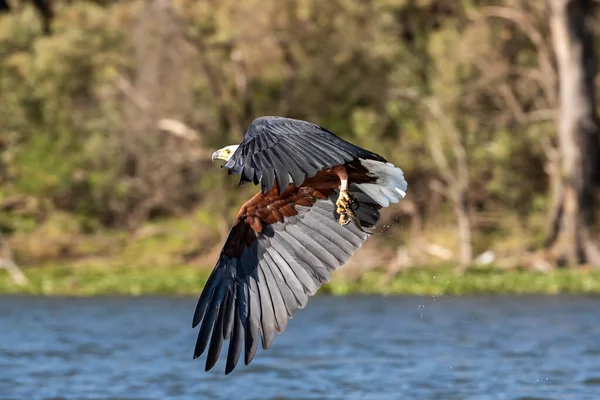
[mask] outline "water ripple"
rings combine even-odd
[[[291,321],[285,334],[277,336],[271,350],[259,353],[250,367],[241,366],[230,376],[223,375],[224,359],[209,373],[205,373],[203,361],[191,359],[196,332],[189,328],[190,315],[195,305],[196,298],[124,297],[75,298],[0,297],[0,399],[128,399],[382,399],[505,399],[509,400],[600,399],[600,353],[597,312],[600,298],[587,296],[539,297],[535,296],[414,297],[336,297],[317,297]]]

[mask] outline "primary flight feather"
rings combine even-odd
[[[287,118],[266,116],[253,121],[240,144],[225,147],[213,153],[212,158],[226,161],[224,168],[241,175],[240,184],[251,182],[261,185],[261,190],[242,206],[230,231],[218,260],[199,299],[193,318],[193,327],[201,325],[193,357],[198,358],[208,349],[206,364],[207,372],[216,364],[225,341],[229,340],[225,373],[229,374],[236,366],[243,351],[245,364],[249,364],[255,356],[259,341],[265,351],[270,347],[276,333],[281,333],[297,310],[304,307],[322,284],[330,280],[333,272],[343,265],[371,234],[369,230],[378,222],[380,209],[405,197],[407,186],[402,171],[378,155],[347,142],[326,129],[309,122]]]

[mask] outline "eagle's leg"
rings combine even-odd
[[[338,176],[340,180],[340,190],[336,204],[336,211],[339,215],[339,219],[338,221],[340,225],[346,225],[352,220],[360,229],[360,223],[353,210],[357,204],[356,197],[349,193],[348,188],[348,174],[344,165],[340,165],[333,168],[333,170]]]

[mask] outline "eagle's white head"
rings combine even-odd
[[[235,152],[239,146],[240,145],[230,145],[215,151],[212,155],[212,159],[213,161],[218,159],[221,160],[228,161],[232,156]]]

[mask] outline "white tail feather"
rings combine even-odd
[[[408,186],[401,169],[396,167],[392,164],[370,160],[361,160],[361,164],[368,170],[368,174],[378,179],[374,182],[370,183],[354,184],[366,194],[383,207],[387,207],[390,202],[395,203],[406,196],[406,192]]]

